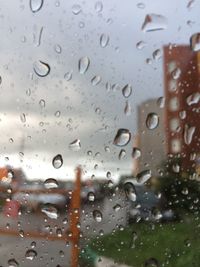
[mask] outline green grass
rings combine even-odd
[[[159,261],[159,266],[182,267],[200,267],[200,221],[198,217],[190,216],[182,222],[169,223],[165,224],[140,223],[136,223],[121,231],[119,230],[114,233],[97,238],[90,242],[90,247],[99,255],[108,257],[113,259],[119,263],[124,263],[131,266],[138,267],[143,267],[146,260],[150,258],[155,258]],[[137,232],[137,238],[134,243],[135,247],[133,245],[133,232]],[[147,265],[153,267],[156,265]]]

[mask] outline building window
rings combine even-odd
[[[169,107],[170,111],[177,111],[179,108],[179,102],[177,97],[174,97],[170,99],[169,103]]]
[[[181,143],[180,139],[172,139],[171,144],[171,149],[172,153],[179,153],[181,150]]]
[[[180,126],[180,122],[178,118],[174,118],[170,120],[170,130],[174,132],[177,131],[179,126]]]

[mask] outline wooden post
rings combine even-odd
[[[71,263],[71,267],[78,267],[79,253],[79,239],[80,231],[78,227],[77,226],[78,223],[80,223],[80,214],[81,196],[80,198],[81,192],[81,169],[79,166],[76,171],[76,176],[75,187],[73,191],[72,196],[70,208],[70,230],[72,234],[72,246]]]

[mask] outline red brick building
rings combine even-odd
[[[164,76],[165,98],[165,115],[166,137],[166,144],[168,153],[174,155],[180,154],[183,163],[182,166],[185,171],[189,170],[193,167],[196,167],[196,163],[200,154],[200,76],[200,53],[192,51],[189,46],[182,45],[178,46],[164,46]]]

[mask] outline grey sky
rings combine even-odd
[[[98,177],[105,177],[107,171],[111,171],[114,178],[123,173],[130,173],[132,162],[130,154],[134,136],[137,132],[137,105],[149,98],[163,96],[162,73],[162,58],[157,61],[152,59],[152,64],[146,64],[146,58],[152,58],[152,53],[157,49],[162,49],[163,44],[189,44],[190,36],[199,30],[200,22],[199,17],[200,1],[195,1],[193,8],[187,8],[188,1],[179,0],[173,1],[143,1],[145,8],[141,9],[136,6],[140,1],[127,0],[101,1],[103,5],[103,11],[98,13],[94,8],[96,1],[45,1],[41,10],[36,13],[32,13],[29,6],[29,1],[10,1],[0,1],[1,40],[0,44],[1,58],[0,73],[2,80],[0,87],[0,111],[1,139],[0,144],[1,154],[0,161],[1,165],[5,165],[5,157],[9,157],[9,163],[18,166],[21,139],[25,140],[24,156],[22,164],[29,178],[63,177],[71,177],[74,169],[77,164],[83,165],[87,177],[94,173]],[[151,13],[160,14],[168,19],[167,30],[144,33],[141,29],[145,16]],[[127,156],[121,161],[117,160],[120,149],[112,144],[113,138],[119,128],[128,128],[132,133],[133,138],[126,148]],[[126,116],[123,111],[125,106],[126,99],[122,96],[121,89],[127,82],[133,85],[133,93],[129,98],[133,111],[131,116]],[[33,71],[33,63],[38,60],[42,60],[50,65],[51,71],[47,77],[38,77]],[[82,76],[78,71],[78,60],[84,56],[89,56],[90,64],[88,71]],[[64,166],[56,171],[51,164],[52,158],[57,154],[63,154]],[[81,140],[81,150],[77,152],[71,152],[67,145],[77,138]],[[109,45],[105,48],[100,47],[99,38],[104,33],[110,36]],[[98,86],[92,86],[90,81],[96,75],[100,75],[102,80]],[[118,84],[116,91],[107,91],[105,87],[107,82],[111,84]],[[72,7],[75,3],[81,6],[81,12],[77,15],[73,14]],[[64,74],[69,71],[73,71],[72,78],[69,82],[64,79]],[[144,41],[147,45],[141,50],[136,49],[136,45],[139,41]],[[39,32],[42,27],[41,45],[37,47]],[[39,104],[40,99],[45,99],[46,105],[42,110]],[[22,113],[26,114],[26,122],[22,123],[19,118]],[[62,51],[59,55],[55,50],[56,45],[61,46]],[[58,110],[62,113],[58,119],[54,114]],[[93,156],[86,156],[89,150],[93,151]],[[110,153],[104,151],[105,146],[109,146]],[[100,108],[100,114],[94,111]],[[98,168],[94,169],[94,164],[98,164]],[[98,151],[100,156],[94,157]],[[15,142],[8,141],[11,137]],[[188,25],[187,21],[193,22]]]

